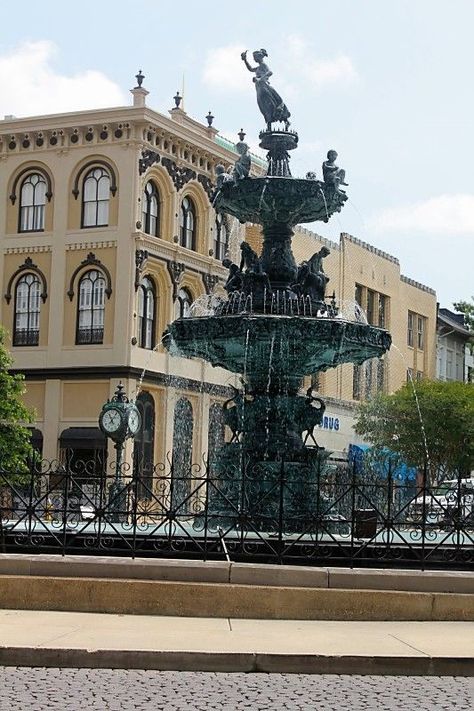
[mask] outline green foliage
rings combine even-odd
[[[466,476],[474,467],[474,385],[460,382],[447,382],[422,380],[414,384],[408,383],[392,395],[381,395],[360,405],[355,431],[366,438],[379,450],[387,448],[397,453],[408,465],[421,468],[427,463],[432,476],[437,479],[454,476],[459,472]]]
[[[33,452],[30,442],[31,437],[30,432],[24,425],[33,422],[33,414],[23,403],[21,397],[24,392],[24,379],[22,375],[13,375],[8,372],[12,364],[12,359],[4,345],[5,331],[0,325],[0,467],[5,470],[13,472],[19,475],[27,470],[26,461],[32,456]]]
[[[464,301],[457,302],[453,304],[455,310],[459,312],[464,314],[464,322],[467,329],[473,333],[468,343],[469,348],[471,353],[474,353],[474,297],[471,297],[471,303]]]

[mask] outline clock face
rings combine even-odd
[[[105,430],[110,433],[115,432],[121,427],[122,421],[121,414],[119,410],[114,408],[110,408],[103,414],[102,419],[102,425]]]
[[[141,424],[141,420],[140,413],[134,408],[130,410],[128,421],[128,425],[130,432],[134,435],[139,431]]]

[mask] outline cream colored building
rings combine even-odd
[[[236,158],[235,146],[176,106],[167,117],[146,107],[146,89],[135,87],[132,106],[0,121],[0,271],[2,282],[0,321],[8,328],[15,369],[26,374],[26,402],[36,410],[36,435],[46,459],[56,459],[71,449],[83,456],[104,448],[104,439],[97,427],[98,412],[121,380],[130,396],[139,400],[145,425],[135,447],[142,460],[161,462],[175,447],[180,457],[192,448],[192,458],[197,462],[221,427],[218,412],[235,376],[200,361],[171,357],[159,342],[168,323],[184,312],[198,298],[221,288],[227,274],[220,262],[225,253],[238,260],[238,245],[245,236],[258,248],[258,229],[217,217],[211,203],[216,164],[232,165]],[[395,347],[379,366],[371,362],[363,371],[347,365],[323,374],[314,385],[327,400],[328,425],[321,429],[320,444],[342,453],[354,438],[352,430],[354,402],[381,388],[394,391],[406,380],[408,369],[415,378],[435,376],[436,297],[432,290],[402,276],[398,260],[344,233],[336,245],[301,228],[295,235],[294,246],[298,262],[327,243],[332,251],[325,263],[332,289],[348,314],[354,313],[354,301],[358,300],[371,321],[392,331]],[[263,162],[254,158],[253,172],[262,172]],[[189,424],[183,435],[175,435],[183,421]]]
[[[361,366],[343,365],[321,374],[312,381],[326,403],[325,420],[318,434],[318,443],[334,452],[334,458],[345,458],[349,444],[362,442],[353,431],[354,417],[358,402],[372,396],[379,391],[394,392],[406,382],[435,377],[436,369],[436,294],[434,290],[402,275],[398,259],[346,233],[341,233],[338,244],[326,239],[300,226],[293,237],[293,250],[298,263],[320,249],[324,245],[330,249],[330,254],[324,261],[324,268],[329,278],[327,296],[334,291],[341,314],[350,319],[361,318],[371,324],[385,328],[392,334],[392,348],[382,359],[371,359]],[[247,230],[247,238],[258,252],[260,243],[259,228],[251,225]]]

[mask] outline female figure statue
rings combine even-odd
[[[256,86],[257,102],[267,124],[267,130],[271,131],[271,123],[279,121],[284,121],[286,131],[290,124],[289,119],[291,114],[280,96],[276,91],[269,83],[269,79],[273,74],[264,60],[268,56],[265,49],[261,49],[253,52],[253,57],[258,66],[252,68],[247,59],[247,50],[240,55],[248,70],[255,73],[253,80]]]

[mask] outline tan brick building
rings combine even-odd
[[[181,447],[191,447],[195,461],[208,449],[209,431],[219,426],[217,412],[235,376],[204,363],[170,356],[159,343],[166,325],[200,297],[220,289],[226,273],[220,262],[226,252],[237,259],[239,242],[246,236],[258,248],[258,229],[217,217],[211,203],[215,164],[231,165],[237,159],[233,144],[219,136],[215,129],[192,119],[178,106],[167,117],[145,106],[146,89],[135,87],[132,106],[0,121],[0,270],[2,290],[0,319],[9,331],[15,369],[25,373],[27,384],[25,401],[36,410],[36,436],[45,458],[54,459],[70,448],[86,454],[106,446],[96,423],[101,407],[121,379],[130,397],[138,397],[145,425],[135,447],[151,461],[161,461],[172,450],[176,425],[185,418],[191,425]],[[368,320],[391,330],[395,347],[381,364],[369,363],[364,372],[347,365],[323,374],[315,384],[327,401],[328,424],[321,432],[319,443],[341,453],[354,438],[352,431],[354,401],[382,387],[394,391],[406,380],[408,368],[415,377],[435,377],[436,298],[433,291],[402,276],[398,260],[344,233],[336,245],[301,228],[293,238],[297,262],[326,244],[332,249],[325,265],[343,312],[353,317],[356,299],[368,314]],[[259,173],[264,165],[255,157],[252,168]]]

